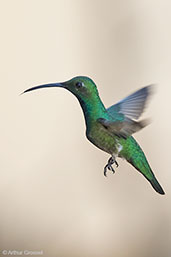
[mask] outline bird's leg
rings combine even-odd
[[[115,172],[112,166],[113,165],[115,161],[113,157],[110,157],[107,164],[105,165],[104,170],[104,176],[106,176],[107,170],[107,169],[112,171],[114,173]]]
[[[113,171],[111,172],[115,173],[115,171],[112,166],[115,162],[117,168],[119,166],[117,162],[118,161],[116,161],[114,156],[113,156],[111,157],[110,157],[107,164],[105,165],[104,170],[104,176],[106,176],[107,170],[107,169]]]
[[[116,167],[120,166],[119,165],[117,161],[115,160]]]

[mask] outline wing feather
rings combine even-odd
[[[142,120],[138,122],[134,120],[127,118],[123,121],[110,121],[103,118],[99,118],[98,121],[100,123],[110,132],[118,136],[126,138],[137,132],[143,128],[148,125],[149,121],[147,120]]]
[[[123,99],[117,103],[118,104],[113,105],[107,109],[108,113],[115,118],[115,116],[119,113],[123,114],[123,115],[132,119],[137,119],[140,117],[144,110],[148,99],[152,91],[153,85],[149,85],[140,89],[128,96]]]

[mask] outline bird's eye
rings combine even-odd
[[[79,88],[83,87],[84,83],[83,85],[83,82],[77,82],[76,85],[77,88]]]

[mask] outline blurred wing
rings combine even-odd
[[[123,115],[130,118],[137,119],[140,117],[143,112],[146,105],[147,100],[152,91],[152,89],[153,85],[149,85],[137,91],[125,98],[119,102],[117,104],[113,105],[107,109],[108,113],[115,118],[115,115],[116,117],[118,113],[124,114]]]
[[[126,117],[124,121],[110,121],[103,118],[99,118],[98,121],[99,122],[110,132],[120,137],[122,137],[126,138],[130,136],[134,133],[137,132],[143,128],[149,123],[148,120],[143,120],[138,122],[130,119]]]

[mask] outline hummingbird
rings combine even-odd
[[[77,76],[65,82],[57,83],[52,83],[36,86],[28,89],[23,92],[24,93],[39,89],[46,88],[57,87],[66,89],[76,96],[80,104],[84,114],[86,129],[86,136],[89,141],[97,147],[111,155],[104,169],[104,175],[106,176],[108,170],[114,173],[115,171],[113,165],[119,166],[116,160],[119,157],[124,159],[138,170],[150,183],[157,193],[164,195],[165,193],[155,176],[149,164],[143,151],[132,135],[142,129],[148,124],[147,120],[138,120],[145,108],[147,101],[152,89],[152,85],[146,86],[129,95],[122,100],[106,109],[101,100],[95,83],[91,78],[84,76]]]

